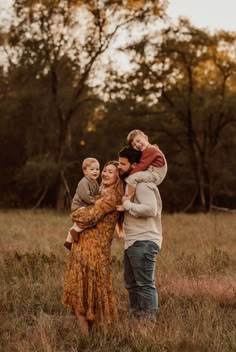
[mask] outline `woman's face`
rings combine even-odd
[[[108,187],[109,187],[116,183],[118,179],[118,171],[115,165],[109,164],[107,165],[106,165],[102,171],[101,175],[102,181],[103,186]]]

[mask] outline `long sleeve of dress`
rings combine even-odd
[[[120,204],[121,198],[115,190],[110,190],[110,189],[103,192],[99,199],[97,199],[94,205],[91,205],[85,208],[78,209],[73,212],[71,216],[73,222],[75,222],[82,229],[90,228],[94,226],[106,216],[106,214],[116,211],[116,205]]]

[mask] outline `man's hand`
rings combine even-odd
[[[133,195],[124,195],[122,198],[122,204],[126,201],[129,200],[131,200],[132,196]],[[123,205],[119,205],[115,207],[117,208],[116,209],[121,212],[125,211],[125,207],[124,209]]]
[[[127,200],[131,200],[131,199],[133,195],[124,195],[122,198],[122,204]]]

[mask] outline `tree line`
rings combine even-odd
[[[96,157],[102,166],[106,161],[117,158],[118,150],[126,144],[126,137],[129,131],[137,128],[143,130],[149,137],[150,142],[158,144],[165,154],[168,161],[168,174],[160,189],[165,211],[210,211],[214,206],[236,208],[235,171],[236,89],[236,33],[220,31],[213,33],[195,27],[185,18],[174,24],[166,17],[166,1],[97,1],[53,0],[39,2],[31,0],[15,0],[9,28],[0,27],[0,44],[6,59],[1,63],[0,97],[1,191],[0,206],[5,207],[37,207],[48,206],[60,209],[68,208],[78,181],[82,176],[81,163],[86,156]],[[128,67],[122,67],[122,61],[117,63],[123,54],[129,61]],[[120,45],[119,39],[123,34],[125,38]]]

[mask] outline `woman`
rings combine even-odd
[[[114,161],[110,161],[105,165],[101,174],[102,181],[101,186],[101,193],[97,198],[95,204],[81,209],[81,208],[72,213],[72,221],[76,223],[80,229],[85,229],[80,234],[78,243],[73,242],[69,263],[67,269],[63,296],[61,301],[65,306],[73,308],[77,317],[80,329],[82,334],[87,335],[90,327],[92,326],[99,329],[107,327],[117,320],[117,309],[112,287],[111,245],[114,231],[119,218],[119,213],[115,207],[121,203],[121,199],[124,193],[123,183],[119,177],[118,162]]]

